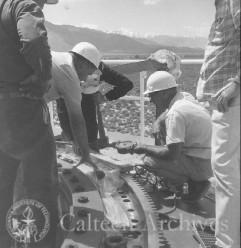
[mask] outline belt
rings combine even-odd
[[[0,100],[4,99],[13,98],[22,97],[22,93],[20,92],[0,92]]]

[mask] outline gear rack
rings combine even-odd
[[[214,204],[213,199],[205,198],[198,203],[190,205],[177,198],[176,209],[167,215],[163,214],[173,208],[173,198],[170,194],[158,190],[150,191],[148,185],[144,185],[129,173],[122,173],[121,176],[124,181],[123,187],[119,188],[115,195],[115,199],[121,206],[127,215],[131,224],[131,229],[114,233],[109,231],[89,232],[89,231],[77,233],[73,231],[75,226],[82,217],[80,218],[78,212],[85,212],[86,207],[91,216],[93,212],[100,222],[105,220],[105,208],[99,190],[90,178],[88,170],[92,169],[82,165],[75,167],[80,159],[71,152],[67,152],[66,148],[57,148],[59,168],[59,175],[61,187],[61,196],[59,200],[60,210],[62,214],[74,213],[69,225],[71,231],[60,234],[62,242],[58,248],[124,248],[193,248],[210,247],[201,244],[193,227],[196,222],[207,223],[210,219],[214,218]],[[125,172],[128,167],[127,163],[120,160],[118,156],[109,156],[105,154],[91,153],[91,157],[100,170],[106,171],[118,168]],[[79,203],[77,199],[88,197],[88,203]],[[181,227],[182,223],[192,223]],[[82,183],[78,184],[77,180]]]

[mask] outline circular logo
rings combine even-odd
[[[13,239],[20,243],[28,244],[32,244],[38,242],[46,236],[49,230],[50,226],[50,216],[48,211],[44,205],[36,200],[25,199],[15,203],[9,210],[6,217],[6,224],[7,230]]]

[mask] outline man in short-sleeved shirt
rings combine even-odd
[[[210,137],[212,132],[211,125],[211,121],[209,113],[203,106],[196,102],[186,98],[182,92],[178,92],[169,105],[168,110],[166,114],[166,118],[165,122],[167,135],[166,136],[166,144],[169,145],[173,143],[183,143],[182,149],[182,153],[189,156],[194,157],[205,159],[210,159],[211,155],[211,142]]]
[[[79,79],[76,71],[74,66],[72,57],[70,53],[52,52],[52,79],[50,82],[51,87],[47,93],[44,97],[46,101],[46,102],[50,102],[54,100],[56,100],[60,98],[70,98],[74,101],[80,103],[82,98],[81,92],[80,79]]]
[[[165,111],[166,141],[166,145],[162,146],[153,146],[142,144],[138,144],[134,149],[134,153],[145,153],[144,166],[157,174],[162,178],[168,179],[173,183],[180,186],[187,182],[189,185],[189,194],[182,197],[185,201],[194,202],[199,200],[203,197],[210,186],[209,180],[212,176],[211,161],[211,135],[212,131],[211,124],[211,119],[207,110],[193,98],[190,94],[178,91],[175,79],[172,75],[164,71],[159,71],[151,75],[147,82],[147,89],[144,94],[149,96],[151,101],[155,104],[156,108],[160,108]]]
[[[95,46],[87,42],[81,42],[74,47],[71,51],[66,53],[62,52],[52,52],[52,78],[50,82],[50,88],[43,98],[48,102],[62,98],[65,102],[70,120],[71,129],[74,137],[74,146],[76,149],[76,153],[79,153],[79,149],[81,152],[81,162],[88,162],[94,164],[90,158],[87,134],[86,127],[81,107],[81,101],[82,97],[81,92],[81,82],[86,81],[87,77],[95,72],[97,74],[102,74],[98,69],[101,57],[100,53]]]
[[[103,81],[113,87],[110,91],[107,91],[104,95],[99,91],[93,94],[92,95],[90,91],[88,92],[82,88],[82,100],[81,105],[86,124],[89,145],[92,150],[99,152],[99,147],[98,132],[99,130],[96,116],[97,116],[96,100],[93,98],[96,98],[99,103],[102,103],[115,100],[125,95],[129,91],[133,88],[133,84],[128,78],[121,74],[115,71],[107,65],[102,61],[99,66],[99,70],[102,72],[101,76],[96,78],[98,83],[98,81],[103,82]],[[73,137],[69,121],[68,113],[63,99],[60,99],[56,101],[57,103],[57,107],[60,124],[65,136],[70,140],[73,140]],[[92,76],[91,76],[86,80],[89,81]],[[98,88],[95,89],[98,90]]]

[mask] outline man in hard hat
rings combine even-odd
[[[81,150],[81,159],[80,163],[88,162],[94,164],[90,157],[86,127],[81,106],[82,94],[82,90],[86,88],[91,92],[98,90],[98,82],[91,81],[90,83],[86,82],[88,76],[94,73],[97,76],[102,74],[98,68],[101,60],[101,55],[98,49],[90,43],[86,42],[81,42],[76,45],[73,48],[70,52],[52,52],[52,78],[50,82],[50,88],[44,96],[47,103],[54,100],[63,99],[66,105],[70,122],[71,130],[73,134],[73,138],[75,151]],[[26,85],[22,88],[24,89]]]
[[[21,202],[16,208],[21,205],[27,212],[22,211],[18,212],[23,227],[23,221],[33,221],[39,236],[45,221],[48,227],[41,240],[38,237],[35,242],[31,244],[21,244],[21,246],[41,247],[50,248],[55,247],[55,237],[57,221],[57,201],[54,178],[52,176],[53,172],[53,168],[56,164],[56,152],[53,134],[49,119],[48,109],[42,97],[50,85],[48,81],[51,77],[51,69],[52,65],[50,49],[47,40],[47,33],[44,24],[44,16],[42,10],[45,3],[57,3],[57,0],[53,1],[45,0],[0,0],[0,236],[0,247],[11,247],[12,238],[18,238],[6,230],[11,230],[11,223],[18,221],[14,218],[15,210],[11,211],[12,217],[7,214],[13,204],[13,189],[18,169],[21,165],[23,172],[23,184],[25,187],[26,198],[35,203],[41,204],[45,210],[46,215],[44,215],[35,207],[25,201]],[[30,81],[32,86],[25,90],[27,95],[35,95],[36,99],[31,99],[23,96],[19,89],[21,84],[28,84]]]
[[[177,89],[177,84],[174,77],[167,72],[163,71],[153,73],[148,79],[147,84],[147,89],[144,95],[149,97],[151,102],[159,109],[166,112],[165,124],[166,126],[166,146],[154,146],[142,144],[138,144],[134,149],[134,153],[140,154],[145,153],[144,163],[147,168],[156,172],[159,176],[170,180],[177,185],[182,185],[187,181],[189,185],[189,194],[182,198],[188,201],[193,202],[200,200],[208,189],[210,185],[209,179],[212,177],[211,160],[211,119],[207,110],[197,102]]]
[[[170,73],[176,80],[182,75],[181,68],[181,59],[178,55],[171,51],[165,49],[161,49],[152,54],[145,60],[138,61],[124,64],[116,65],[111,68],[118,72],[125,74],[130,74],[139,72],[146,71],[145,80],[153,73],[157,71],[166,71]],[[156,144],[163,144],[164,142],[161,137],[163,136],[162,133],[165,133],[165,126],[164,121],[165,117],[165,113],[160,108],[156,110],[156,120],[152,126],[152,133],[156,139]],[[190,93],[185,92],[186,97],[194,98]]]
[[[87,132],[89,145],[92,150],[99,152],[98,132],[98,126],[96,118],[97,113],[96,108],[96,104],[95,99],[100,104],[114,100],[116,100],[121,97],[125,95],[133,88],[133,84],[128,78],[112,69],[101,60],[99,68],[102,74],[100,76],[94,75],[89,76],[86,83],[86,87],[82,87],[82,100],[81,104],[82,110],[86,124],[87,128]],[[59,117],[61,127],[64,131],[64,135],[70,140],[73,140],[73,136],[71,130],[68,113],[63,99],[59,99],[57,102],[58,115]],[[100,91],[100,82],[104,82],[108,84],[114,88],[103,94]],[[98,85],[97,87],[89,87],[89,82]]]

